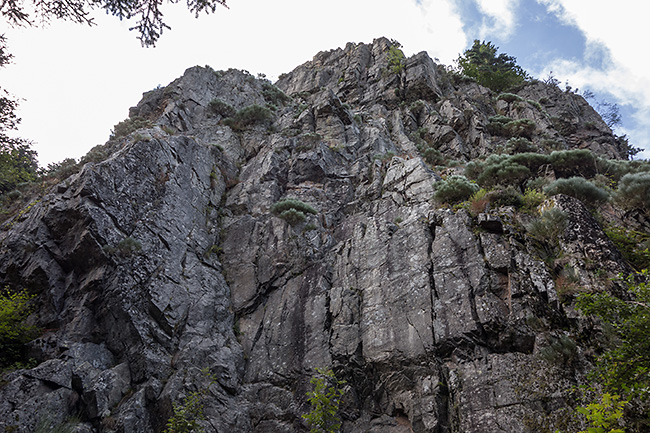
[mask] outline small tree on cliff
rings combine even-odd
[[[516,58],[503,53],[497,55],[498,48],[489,42],[474,40],[473,46],[464,52],[457,60],[460,72],[469,77],[476,79],[478,83],[496,92],[503,92],[511,89],[521,84],[528,78],[528,74],[519,66],[516,63]]]
[[[313,391],[307,392],[308,400],[311,404],[311,408],[310,412],[302,416],[307,422],[310,427],[310,433],[336,433],[340,431],[341,425],[341,419],[338,414],[340,402],[344,392],[341,387],[346,381],[338,380],[331,369],[318,368],[315,376],[311,378],[310,382],[314,387]]]

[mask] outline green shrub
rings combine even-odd
[[[564,145],[559,141],[551,139],[542,139],[540,142],[541,147],[546,151],[562,150],[560,149],[562,149]]]
[[[531,138],[536,128],[536,124],[532,120],[528,119],[518,119],[510,122],[504,125],[504,129],[507,135],[513,137],[524,137]]]
[[[513,119],[509,117],[500,115],[489,117],[488,120],[487,130],[490,134],[511,137],[524,137],[531,138],[534,131],[535,131],[536,125],[531,119]]]
[[[506,146],[510,149],[509,153],[518,154],[525,152],[533,152],[537,151],[537,147],[527,138],[521,137],[512,138],[507,141]]]
[[[523,203],[522,195],[519,190],[512,186],[508,186],[503,188],[499,188],[489,192],[487,196],[490,202],[494,207],[507,206],[521,207]]]
[[[271,211],[276,214],[279,214],[287,210],[294,209],[306,213],[317,214],[317,211],[311,206],[299,200],[289,198],[277,202],[271,207]]]
[[[79,162],[80,165],[83,165],[87,163],[96,163],[101,162],[107,159],[110,154],[110,148],[105,145],[97,145],[90,149],[87,154],[82,157]]]
[[[539,218],[536,219],[526,226],[528,234],[534,239],[543,243],[548,243],[552,245],[557,245],[560,235],[563,234],[567,226],[567,216],[563,211],[557,208],[550,208],[542,212]]]
[[[396,154],[392,151],[389,151],[383,154],[377,154],[373,156],[373,160],[379,160],[383,162],[386,162],[391,160],[395,155]]]
[[[223,123],[236,131],[242,131],[247,127],[256,124],[268,124],[273,116],[271,110],[268,108],[256,104],[245,107],[237,112],[234,116],[224,119]]]
[[[632,209],[636,208],[646,211],[650,210],[650,173],[644,173],[632,173],[624,175],[620,180],[618,184],[618,188],[616,192],[616,200],[627,209]]]
[[[410,104],[409,108],[410,112],[416,116],[418,116],[426,107],[425,103],[423,100],[419,99]]]
[[[584,149],[575,149],[571,150],[555,151],[550,154],[551,163],[557,177],[563,177],[580,176],[586,178],[592,178],[596,173],[596,161],[591,151]]]
[[[73,174],[80,172],[81,166],[74,158],[67,158],[57,163],[50,163],[44,171],[43,175],[47,178],[53,178],[61,180],[65,179]]]
[[[598,173],[605,175],[609,178],[616,182],[618,182],[621,178],[627,174],[644,173],[650,172],[650,161],[642,160],[634,160],[630,161],[622,160],[613,160],[600,157],[596,157],[596,165]]]
[[[486,165],[481,174],[479,175],[477,180],[480,185],[485,187],[489,187],[497,185],[521,185],[524,181],[530,177],[531,173],[530,169],[507,158],[493,164]]]
[[[120,254],[125,256],[129,256],[135,253],[140,251],[142,247],[140,242],[130,237],[127,237],[121,241],[117,244],[117,248]]]
[[[510,93],[502,93],[497,96],[497,100],[503,100],[509,103],[517,101],[523,101],[523,98],[518,95]]]
[[[616,394],[612,395],[608,393],[604,393],[601,397],[601,402],[593,402],[584,407],[578,407],[576,411],[587,418],[590,425],[587,429],[578,433],[626,433],[623,429],[619,428],[621,425],[623,414],[623,409],[629,401],[620,401],[620,396]]]
[[[644,269],[650,269],[650,235],[634,230],[629,230],[619,227],[609,227],[604,230],[610,239],[628,262],[632,265],[635,270],[640,271]]]
[[[153,122],[147,119],[137,116],[135,117],[129,118],[115,125],[110,138],[113,139],[118,139],[126,136],[139,129],[144,129],[153,127]]]
[[[568,335],[562,335],[559,337],[552,337],[550,340],[549,345],[541,349],[539,353],[540,357],[553,364],[560,364],[564,366],[571,364],[576,357],[577,353],[577,344]]]
[[[527,152],[514,155],[492,155],[483,161],[477,160],[472,161],[467,164],[465,170],[465,175],[469,178],[473,179],[483,186],[488,187],[496,185],[516,185],[521,186],[531,177],[533,172],[537,172],[541,166],[548,163],[549,159],[548,155]]]
[[[505,125],[514,120],[509,117],[501,115],[495,115],[497,116],[492,116],[488,118],[487,130],[490,134],[495,135],[506,135]]]
[[[543,108],[539,102],[534,100],[527,100],[526,102],[540,111],[543,111]]]
[[[297,199],[287,199],[276,202],[271,208],[271,212],[288,222],[292,226],[303,222],[306,218],[306,214],[317,214],[317,211],[309,205]]]
[[[488,195],[487,197],[488,192],[485,188],[481,188],[473,194],[469,199],[469,210],[472,215],[475,216],[485,211],[487,205],[490,201]]]
[[[537,172],[541,166],[548,164],[551,161],[548,155],[531,152],[518,153],[520,154],[512,155],[509,159],[510,161],[524,166],[528,168],[533,172]],[[516,140],[522,140],[521,138]]]
[[[32,301],[36,296],[28,294],[26,290],[17,291],[13,291],[6,287],[0,294],[0,367],[7,367],[15,363],[21,362],[25,360],[25,344],[37,336],[39,329],[24,322],[32,311]]]
[[[281,105],[289,101],[291,99],[284,92],[271,83],[267,81],[262,81],[262,95],[266,102],[275,105]]]
[[[423,156],[426,162],[432,165],[440,165],[445,162],[445,158],[439,150],[432,148],[428,148],[423,152]]]
[[[339,433],[342,424],[341,419],[338,413],[341,400],[344,394],[344,390],[340,388],[346,383],[337,379],[334,373],[330,370],[319,368],[317,371],[317,375],[311,378],[310,382],[314,388],[307,393],[308,400],[311,406],[310,412],[301,416],[307,421],[310,428],[310,433]]]
[[[547,198],[544,193],[533,188],[526,188],[525,192],[522,198],[524,210],[531,212],[538,208]]]
[[[69,418],[61,422],[57,422],[53,420],[54,416],[50,414],[49,416],[41,416],[36,426],[33,433],[74,433],[79,423],[79,419],[74,417]]]
[[[292,226],[300,223],[305,221],[306,217],[303,212],[292,208],[281,212],[278,216],[288,222]]]
[[[107,254],[113,255],[117,255],[121,257],[129,257],[141,251],[142,247],[140,242],[136,240],[131,237],[126,237],[114,246],[104,246],[103,251]]]
[[[599,357],[591,377],[603,386],[606,391],[613,392],[629,397],[639,397],[646,401],[650,396],[650,326],[650,284],[646,283],[650,274],[646,270],[629,276],[623,280],[627,288],[626,294],[618,298],[606,292],[580,294],[577,301],[577,307],[583,314],[595,316],[610,326],[613,333],[610,337],[609,346]]]
[[[224,101],[220,99],[214,99],[208,103],[208,107],[210,111],[214,114],[219,115],[225,118],[232,117],[236,114],[237,110],[231,105]]]
[[[560,194],[565,194],[578,199],[588,205],[594,205],[606,202],[609,198],[609,193],[604,189],[598,187],[591,182],[581,177],[572,177],[567,179],[558,179],[544,188],[544,193],[550,196]]]
[[[398,42],[393,40],[389,48],[388,55],[388,72],[395,74],[399,74],[403,70],[405,66],[405,62],[406,58],[401,48],[401,44]]]
[[[203,404],[202,402],[203,394],[199,392],[192,392],[184,399],[182,404],[173,403],[173,415],[169,420],[163,433],[197,433],[205,431],[200,425],[200,421],[205,419],[203,412]]]
[[[441,202],[452,204],[466,200],[473,194],[479,190],[479,186],[476,184],[468,180],[465,176],[457,175],[452,175],[446,179],[435,183],[434,186],[435,191],[434,195],[435,199]]]

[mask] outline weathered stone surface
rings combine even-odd
[[[344,432],[532,432],[556,426],[540,420],[555,420],[567,404],[566,393],[576,371],[543,362],[537,353],[555,327],[576,319],[559,301],[554,270],[540,258],[513,209],[492,210],[475,220],[466,210],[439,209],[433,199],[435,182],[441,179],[422,158],[422,148],[436,148],[444,157],[461,161],[492,153],[508,141],[487,131],[490,116],[497,114],[536,120],[533,147],[550,137],[566,148],[586,139],[588,148],[615,157],[623,156],[610,132],[598,125],[598,137],[584,131],[592,116],[578,96],[560,94],[534,83],[519,92],[527,99],[547,97],[550,114],[565,120],[552,122],[533,104],[497,103],[489,90],[470,82],[455,83],[424,52],[407,59],[397,74],[388,67],[389,40],[381,37],[370,44],[349,44],[343,49],[320,53],[272,85],[240,71],[193,67],[167,87],[146,93],[130,115],[146,118],[154,125],[109,144],[115,151],[103,162],[89,164],[46,194],[38,203],[1,227],[0,283],[27,288],[37,295],[38,310],[29,320],[48,330],[29,347],[39,366],[9,373],[0,389],[0,430],[31,431],[42,418],[61,424],[69,415],[80,414],[79,432],[161,432],[174,407],[192,392],[204,393],[205,431],[258,432],[299,432],[309,430],[300,415],[309,410],[305,393],[316,367],[332,368],[346,383],[342,408]],[[588,211],[576,200],[558,195],[552,204],[567,212],[569,224],[559,243],[584,285],[597,285],[590,259],[613,273],[627,268]],[[216,98],[240,110],[255,104],[270,107],[271,118],[234,130],[209,106]],[[271,212],[272,205],[285,198],[298,199],[316,210],[292,221]]]

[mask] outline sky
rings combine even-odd
[[[12,28],[0,19],[0,32],[8,38],[8,49],[14,56],[13,63],[0,70],[0,85],[20,101],[18,114],[22,119],[17,135],[32,141],[42,166],[71,157],[78,159],[94,146],[106,142],[114,125],[128,117],[128,109],[138,103],[143,93],[160,85],[165,86],[193,65],[209,65],[216,70],[234,68],[265,74],[271,80],[309,60],[318,52],[343,47],[348,42],[369,42],[382,36],[398,40],[408,56],[425,50],[438,62],[449,65],[477,39],[491,41],[502,51],[517,58],[518,64],[534,77],[542,79],[552,76],[580,91],[589,90],[595,94],[596,100],[619,104],[623,124],[615,129],[616,135],[626,134],[633,146],[647,149],[638,156],[650,159],[650,61],[642,52],[642,42],[650,39],[650,27],[645,23],[639,0],[434,0],[330,0],[326,2],[299,0],[228,0],[228,9],[219,7],[214,14],[193,17],[182,2],[164,6],[165,21],[170,25],[154,48],[143,48],[130,28],[134,22],[123,21],[99,11],[93,13],[97,25],[92,27],[65,22],[54,22],[39,28]]]

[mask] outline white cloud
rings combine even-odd
[[[182,4],[166,6],[166,19],[173,29],[165,32],[156,48],[143,49],[128,28],[131,24],[100,13],[95,14],[98,26],[92,28],[56,21],[47,29],[7,30],[10,51],[15,54],[15,64],[0,71],[3,86],[24,99],[19,110],[23,120],[19,134],[35,140],[41,164],[84,155],[92,146],[106,141],[112,126],[128,115],[128,108],[138,102],[142,93],[160,84],[164,85],[181,75],[188,66],[209,64],[216,69],[239,68],[274,78],[308,60],[319,51],[342,47],[348,42],[370,42],[377,37],[384,36],[400,40],[407,55],[425,50],[445,63],[450,63],[465,48],[467,39],[462,29],[462,21],[451,0],[424,0],[418,3],[413,0],[332,0],[326,3],[297,0],[243,0],[229,2],[230,9],[218,8],[215,14],[195,19]]]
[[[537,0],[564,22],[581,30],[587,39],[587,48],[584,61],[589,61],[605,52],[604,61],[597,68],[575,61],[557,60],[548,66],[561,80],[568,79],[573,86],[590,89],[611,95],[619,105],[628,105],[636,109],[632,119],[622,119],[626,128],[622,131],[628,133],[632,145],[650,150],[650,77],[647,57],[639,51],[639,42],[650,39],[650,29],[645,22],[647,17],[640,11],[638,2],[633,0],[622,0],[615,2],[600,0],[590,0],[587,5],[583,0]]]
[[[489,35],[499,35],[500,38],[506,40],[511,37],[516,27],[516,22],[515,13],[519,0],[475,0],[480,11],[490,19],[484,19],[480,31],[480,38],[484,39]]]

